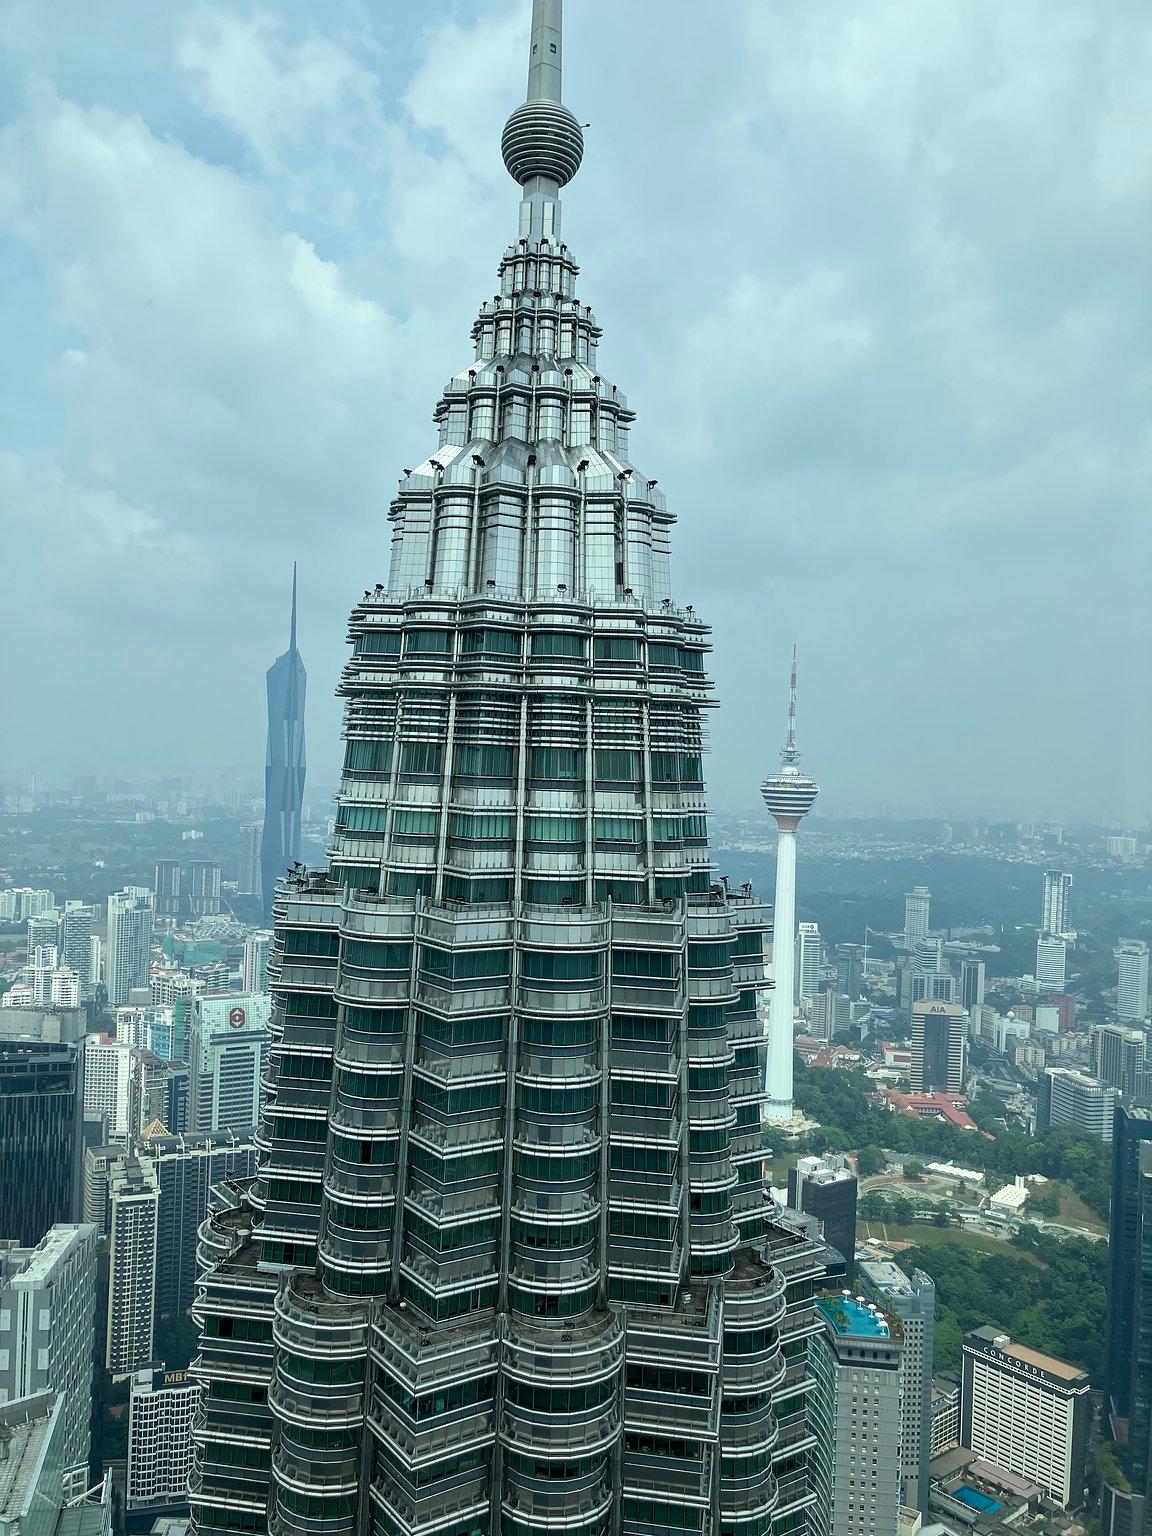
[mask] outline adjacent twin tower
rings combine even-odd
[[[702,712],[713,703],[705,669],[709,629],[668,590],[669,514],[655,483],[632,466],[628,402],[598,368],[599,326],[576,292],[577,264],[561,237],[559,192],[581,165],[582,130],[561,102],[561,0],[535,0],[528,99],[505,127],[504,160],[523,191],[518,232],[474,328],[475,359],[451,380],[435,412],[439,445],[402,480],[394,505],[391,579],[353,609],[344,679],[346,756],[329,869],[292,873],[278,888],[270,982],[276,1001],[258,1177],[231,1192],[202,1230],[196,1374],[204,1386],[192,1503],[195,1530],[285,1536],[619,1536],[766,1536],[804,1528],[808,1503],[805,1356],[816,1267],[808,1240],[786,1227],[764,1188],[761,1136],[763,1045],[757,1021],[770,910],[713,882],[703,793]]]

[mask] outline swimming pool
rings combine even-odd
[[[981,1491],[968,1485],[962,1485],[953,1492],[954,1498],[981,1513],[994,1516],[1000,1513],[1005,1507],[1004,1503],[998,1501]]]

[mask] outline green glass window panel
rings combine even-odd
[[[515,750],[510,747],[474,744],[463,744],[458,747],[455,758],[454,771],[459,777],[473,777],[499,779],[512,779],[515,773]]]
[[[439,812],[433,810],[397,809],[395,813],[394,830],[398,835],[409,836],[432,837],[438,832]]]
[[[676,1095],[676,1089],[672,1083],[650,1079],[618,1077],[614,1076],[611,1085],[611,1103],[618,1108],[641,1108],[670,1109]]]
[[[680,976],[680,957],[678,952],[638,950],[614,948],[612,954],[612,976],[628,979],[634,978],[673,981]]]
[[[270,1178],[268,1182],[268,1199],[275,1201],[314,1205],[320,1205],[323,1191],[320,1183],[298,1179]]]
[[[688,947],[688,963],[691,971],[721,969],[731,963],[735,945],[731,943],[690,943]]]
[[[685,838],[696,840],[707,840],[707,816],[702,814],[688,814],[683,819],[683,834]]]
[[[356,654],[378,656],[399,656],[401,647],[401,632],[397,630],[372,630],[357,637]]]
[[[462,651],[464,655],[486,654],[490,655],[520,657],[520,635],[514,631],[499,629],[471,629],[464,632],[462,639]]]
[[[451,631],[431,629],[414,629],[407,631],[407,654],[447,655],[451,654],[453,637]]]
[[[333,1133],[332,1140],[333,1156],[346,1164],[365,1167],[393,1167],[397,1160],[397,1141],[391,1140],[360,1139]]]
[[[348,741],[346,747],[345,770],[351,773],[362,773],[385,777],[390,771],[393,752],[393,742],[389,740],[375,740],[353,739]]]
[[[708,1154],[725,1152],[729,1149],[730,1141],[728,1127],[718,1129],[691,1129],[689,1133],[689,1145],[691,1153]]]
[[[529,815],[526,820],[526,836],[529,842],[555,843],[581,843],[584,835],[584,821],[578,817]]]
[[[643,825],[640,821],[623,817],[596,817],[594,821],[594,835],[597,840],[623,843],[635,845],[642,841]]]
[[[518,1178],[546,1184],[557,1183],[578,1183],[595,1177],[598,1170],[598,1160],[595,1153],[581,1153],[570,1157],[516,1151],[514,1155],[514,1172]]]
[[[614,1236],[637,1237],[665,1241],[671,1240],[675,1234],[675,1220],[669,1216],[630,1211],[611,1210],[609,1214],[609,1233]]]
[[[331,995],[312,993],[293,993],[288,995],[285,1004],[285,1013],[286,1019],[296,1018],[334,1020],[337,1016],[337,1004]]]
[[[641,753],[629,750],[600,748],[595,750],[595,778],[598,783],[636,783],[640,781],[641,773]]]
[[[536,657],[558,657],[583,659],[586,655],[587,641],[583,635],[559,631],[552,631],[534,634],[531,639],[531,656]]]
[[[392,896],[407,897],[419,894],[424,895],[431,894],[433,879],[431,873],[421,874],[406,872],[392,871],[387,874],[387,893]]]
[[[445,878],[444,894],[447,900],[469,904],[502,903],[511,899],[512,883],[508,877],[488,877],[473,879],[450,875]]]
[[[417,1076],[414,1083],[414,1103],[417,1110],[447,1114],[477,1113],[498,1110],[502,1103],[502,1082],[491,1082],[464,1085],[450,1088],[441,1083]]]
[[[439,775],[442,763],[443,749],[439,744],[421,742],[407,742],[402,745],[401,758],[401,771],[404,773],[430,776]]]
[[[529,776],[534,779],[561,782],[580,782],[584,777],[584,754],[581,749],[560,747],[536,747],[529,750]]]
[[[411,945],[363,939],[345,939],[341,956],[346,965],[391,972],[401,971],[408,972],[411,960]]]
[[[503,980],[509,978],[511,966],[510,950],[504,949],[491,949],[447,951],[424,945],[421,950],[420,961],[421,971],[425,974],[451,982],[465,982]]]
[[[728,1085],[728,1069],[726,1065],[689,1066],[689,1089],[695,1092],[713,1092],[725,1090]]]
[[[686,784],[703,786],[703,778],[702,757],[698,754],[684,753],[680,754],[681,762],[680,766],[681,782]]]
[[[665,751],[653,751],[651,755],[651,770],[653,783],[680,783],[680,753]]]
[[[484,1017],[456,1017],[441,1019],[432,1014],[422,1013],[418,1017],[421,1037],[424,1041],[451,1047],[481,1048],[486,1047],[498,1048],[503,1045],[507,1028],[507,1019],[503,1014]]]
[[[594,658],[598,660],[606,660],[630,662],[639,660],[640,646],[638,639],[629,636],[607,635],[594,636]]]
[[[519,1089],[520,1106],[523,1111],[559,1115],[574,1115],[590,1113],[597,1105],[599,1100],[599,1089],[597,1085],[563,1086],[544,1086],[528,1084]]]
[[[738,932],[735,954],[742,958],[763,957],[763,935],[762,931],[746,929]]]
[[[653,837],[656,844],[666,844],[682,841],[684,834],[684,818],[677,816],[658,816],[653,818]]]
[[[344,1006],[342,1019],[344,1029],[348,1032],[381,1036],[404,1033],[407,1022],[407,1012],[401,1009],[378,1009],[355,1006]],[[397,948],[408,949],[406,945]]]
[[[313,958],[329,958],[337,956],[339,952],[339,935],[331,930],[307,929],[305,930],[287,930],[284,935],[284,951],[286,957]]]
[[[681,660],[680,648],[675,644],[655,642],[650,642],[648,648],[648,656],[650,667],[679,668]]]
[[[530,904],[549,906],[580,905],[584,902],[585,885],[582,880],[553,880],[525,877],[522,888],[523,899]]]
[[[383,832],[387,826],[387,806],[346,805],[341,807],[338,814],[337,825],[340,829],[359,832]]]
[[[481,814],[473,815],[454,813],[450,817],[449,835],[454,839],[465,841],[507,841],[513,836],[514,824],[512,816],[500,814]]]
[[[338,1092],[351,1097],[374,1101],[396,1101],[400,1095],[403,1079],[402,1072],[376,1074],[340,1069],[337,1081]]]
[[[499,1174],[501,1154],[496,1150],[473,1152],[458,1156],[449,1156],[433,1150],[418,1142],[411,1142],[409,1148],[409,1167],[414,1171],[426,1176],[436,1183],[449,1188],[454,1188],[469,1182],[494,1180]]]
[[[620,879],[608,880],[597,879],[594,883],[594,895],[597,902],[611,901],[629,905],[644,905],[646,898],[646,884],[642,881],[632,881]]]
[[[521,973],[524,981],[598,982],[602,979],[603,958],[600,954],[577,951],[545,951],[525,950],[521,957]]]
[[[271,1133],[273,1140],[304,1143],[314,1145],[323,1145],[327,1138],[327,1125],[325,1120],[313,1120],[302,1117],[283,1114],[276,1114],[271,1117]]]
[[[686,647],[680,647],[680,665],[686,671],[699,674],[704,673],[704,655],[702,651]]]
[[[381,877],[381,872],[378,866],[368,867],[333,863],[331,870],[333,879],[349,890],[374,891],[378,890]]]
[[[614,1014],[611,1023],[612,1043],[627,1046],[650,1044],[668,1044],[677,1032],[677,1023],[673,1020],[638,1015]]]
[[[675,1162],[675,1153],[669,1149],[651,1146],[623,1145],[614,1145],[610,1148],[610,1170],[624,1173],[672,1173]]]
[[[392,1209],[375,1204],[364,1206],[342,1202],[330,1201],[327,1212],[329,1221],[338,1226],[359,1231],[382,1232],[390,1231],[392,1226]]]
[[[566,1019],[549,1017],[545,1019],[526,1018],[521,1021],[520,1037],[524,1045],[546,1048],[561,1047],[594,1047],[599,1040],[600,1026],[597,1019]]]

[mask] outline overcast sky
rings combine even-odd
[[[1146,821],[1152,811],[1150,710],[1152,417],[1152,8],[1137,0],[568,0],[566,99],[589,128],[584,168],[565,197],[565,234],[582,263],[581,292],[606,329],[600,364],[638,411],[633,457],[676,510],[674,588],[717,626],[711,793],[718,806],[750,805],[782,738],[789,646],[802,648],[801,744],[829,812],[876,809]],[[262,771],[264,669],[285,644],[291,560],[299,558],[312,784],[331,779],[339,760],[336,685],[350,603],[389,570],[387,508],[400,472],[434,447],[430,415],[444,381],[471,359],[470,327],[516,224],[517,192],[500,163],[500,128],[523,94],[529,0],[228,0],[0,0],[0,602],[0,768]]]

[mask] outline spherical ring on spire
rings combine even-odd
[[[559,103],[545,100],[528,101],[516,109],[508,120],[502,138],[502,152],[507,169],[514,180],[523,185],[536,178],[548,179],[562,187],[572,180],[579,168],[583,157],[583,134],[578,121],[568,109]]]

